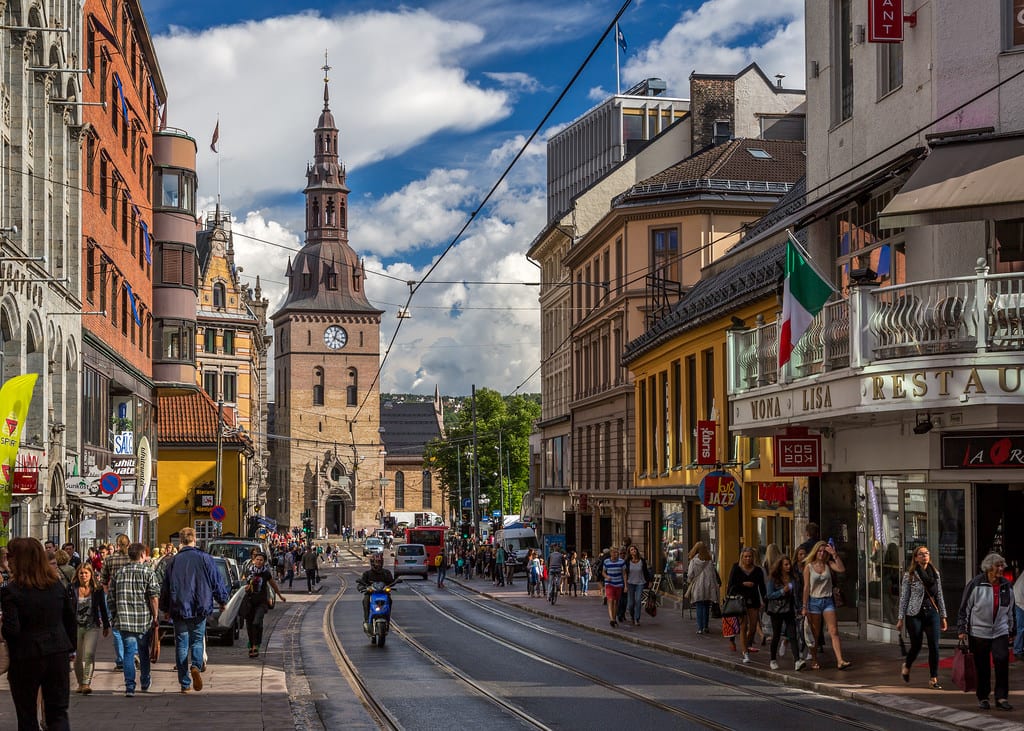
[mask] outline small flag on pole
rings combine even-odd
[[[779,342],[778,363],[780,369],[789,361],[794,348],[834,291],[830,283],[821,277],[790,234],[786,247],[782,321]]]
[[[210,146],[211,150],[215,153],[219,153],[219,150],[217,148],[217,144],[219,140],[219,118],[218,120],[213,133],[211,142]]]
[[[624,53],[627,51],[627,42],[623,33],[616,23],[616,41],[619,46]]]

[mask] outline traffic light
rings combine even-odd
[[[303,517],[303,532],[308,535],[308,534],[312,533],[313,527],[313,523],[312,519],[308,517]]]

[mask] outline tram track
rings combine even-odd
[[[579,636],[560,633],[550,628],[537,625],[496,607],[493,599],[489,602],[481,601],[476,593],[461,587],[456,591],[449,591],[479,609],[533,631],[542,633],[590,649],[614,654],[627,659],[656,667],[671,674],[688,679],[725,688],[732,692],[738,692],[830,721],[841,723],[868,731],[886,731],[886,727],[870,723],[842,714],[806,705],[771,692],[737,685],[655,661],[627,651],[590,641]],[[465,625],[467,621],[449,612],[439,610]],[[579,675],[589,676],[568,665],[564,667]],[[422,598],[436,607],[435,603],[421,592],[416,591]],[[888,709],[893,713],[912,720],[918,719]],[[794,692],[812,693],[808,691],[791,688]],[[622,691],[621,686],[613,686],[618,693]],[[646,703],[653,699],[638,697]],[[475,631],[485,634],[483,630],[469,627]],[[702,719],[701,723],[709,722]],[[673,708],[673,712],[680,710]]]

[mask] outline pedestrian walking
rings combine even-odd
[[[293,589],[293,583],[295,575],[295,566],[296,568],[295,554],[293,550],[289,549],[284,551],[285,569],[285,575],[284,580],[288,582],[288,587]]]
[[[111,625],[104,591],[98,580],[95,570],[90,562],[86,561],[80,564],[73,586],[73,592],[76,607],[77,647],[74,670],[78,686],[75,693],[90,695],[93,674],[96,648],[100,634],[104,637],[109,637]]]
[[[991,707],[988,699],[992,688],[992,670],[990,666],[990,655],[995,676],[994,702],[997,709],[1010,712],[1014,708],[1009,702],[1009,648],[1016,608],[1013,590],[1002,574],[1006,567],[1005,559],[1000,554],[990,553],[981,561],[980,572],[965,588],[958,613],[957,626],[959,640],[968,642],[974,661],[977,682],[976,695],[980,709],[988,711]]]
[[[213,611],[215,601],[223,611],[230,595],[211,557],[195,546],[196,537],[194,528],[186,527],[178,531],[181,547],[167,569],[161,590],[160,609],[170,615],[174,625],[176,667],[181,692],[200,691],[203,687],[201,671],[205,669],[204,654],[206,621]]]
[[[750,654],[758,652],[759,648],[753,644],[759,621],[759,615],[763,598],[766,592],[764,571],[755,564],[755,550],[749,546],[741,550],[739,561],[732,567],[727,586],[727,594],[743,596],[745,611],[739,618],[741,645],[743,649],[743,663],[750,663]]]
[[[696,611],[697,634],[707,634],[709,630],[709,624],[712,605],[720,601],[720,592],[721,580],[709,550],[703,542],[699,541],[690,549],[687,571],[687,584],[685,595],[694,606]]]
[[[627,559],[624,567],[625,579],[625,588],[627,595],[627,612],[633,626],[639,626],[643,607],[641,598],[643,590],[650,587],[653,576],[645,558],[641,554],[637,545],[631,545],[628,550]]]
[[[70,728],[68,718],[69,694],[68,658],[74,658],[77,636],[75,610],[71,594],[64,589],[57,572],[50,564],[42,544],[36,538],[18,537],[11,540],[8,546],[12,578],[0,593],[0,605],[2,609],[2,635],[8,646],[10,665],[8,680],[20,731],[38,730],[37,699],[41,689],[45,722],[48,731],[65,731]]]
[[[581,592],[583,597],[588,597],[589,584],[592,574],[592,568],[588,554],[585,550],[581,554],[578,561],[579,571],[579,579]]]
[[[110,586],[114,577],[119,570],[129,563],[128,548],[131,542],[128,536],[124,534],[118,534],[116,541],[116,551],[104,558],[102,566],[101,581],[106,593],[108,604],[108,611],[113,612],[110,603]],[[115,626],[112,631],[115,658],[115,669],[119,671],[123,669],[124,646],[120,631]]]
[[[800,607],[797,591],[799,587],[791,559],[786,556],[779,557],[769,575],[766,587],[766,611],[771,621],[772,633],[770,648],[770,669],[778,670],[778,651],[782,637],[786,638],[794,656],[795,664],[794,668],[798,671],[804,667],[805,662],[800,655],[799,644],[796,634],[796,616]]]
[[[921,650],[923,638],[928,637],[928,660],[930,673],[929,688],[942,689],[938,676],[940,631],[947,630],[947,614],[939,573],[930,561],[930,550],[925,546],[919,546],[914,550],[912,563],[902,580],[898,612],[897,631],[902,631],[905,620],[910,641],[910,648],[901,667],[901,676],[905,683],[910,683],[910,671]]]
[[[252,558],[252,563],[247,575],[245,592],[239,613],[244,619],[248,636],[249,658],[258,658],[263,637],[263,625],[266,612],[273,607],[273,598],[270,591],[282,602],[286,600],[266,564],[266,555],[258,551]]]
[[[311,545],[302,555],[301,560],[301,565],[305,573],[308,594],[312,594],[314,590],[318,590],[317,584],[319,584],[318,573],[318,559],[315,551]]]
[[[151,684],[151,665],[150,646],[159,625],[159,609],[160,585],[152,568],[145,564],[147,550],[142,543],[131,543],[128,549],[129,563],[118,571],[110,585],[109,593],[112,625],[121,632],[124,650],[124,661],[125,697],[134,697],[136,688],[136,660],[138,660],[140,675],[140,690],[147,693]]]
[[[447,548],[442,547],[435,560],[435,564],[437,571],[437,588],[445,588],[444,585],[447,571],[447,567],[449,560]]]
[[[542,563],[535,549],[529,549],[526,557],[527,581],[528,596],[532,597],[541,595],[540,584],[543,570]]]
[[[618,548],[612,547],[608,558],[603,563],[604,589],[606,597],[610,624],[613,628],[618,626],[618,608],[624,588],[624,578],[625,561],[619,557]]]
[[[830,637],[839,670],[846,670],[852,663],[843,658],[833,595],[833,571],[840,573],[845,572],[845,566],[832,545],[823,541],[818,541],[812,548],[805,560],[803,588],[802,613],[811,624],[811,637],[818,638],[823,621]],[[812,670],[820,669],[817,641],[810,648]]]

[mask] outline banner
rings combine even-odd
[[[3,522],[0,526],[0,546],[6,546],[10,538],[10,526],[12,494],[12,484],[15,464],[19,448],[21,436],[38,374],[32,373],[9,379],[0,389],[0,418],[4,418],[0,425],[0,518]]]

